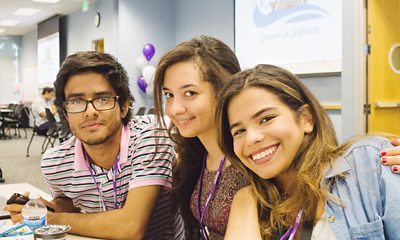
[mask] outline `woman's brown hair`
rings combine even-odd
[[[213,86],[216,93],[220,90],[224,83],[227,82],[230,76],[240,71],[240,65],[234,53],[226,44],[219,40],[212,37],[204,36],[199,36],[178,45],[164,55],[158,64],[154,79],[154,99],[155,113],[159,121],[163,127],[167,127],[163,116],[165,115],[163,107],[163,88],[165,72],[171,66],[177,63],[186,62],[193,62],[200,68],[200,75],[204,81],[208,82]],[[190,138],[186,138],[179,134],[178,129],[172,123],[169,127],[169,134],[176,145],[176,151],[178,156],[178,160],[173,170],[173,194],[175,207],[180,209],[185,222],[188,237],[194,236],[195,229],[198,228],[190,209],[190,201],[195,185],[198,180],[200,174],[203,158],[206,152],[205,148],[197,137]]]
[[[297,77],[285,69],[271,65],[259,65],[253,68],[243,71],[235,75],[231,79],[220,92],[216,115],[219,129],[219,144],[224,154],[231,160],[232,164],[239,168],[247,177],[258,200],[258,207],[260,228],[263,239],[270,239],[280,234],[294,222],[299,209],[303,209],[303,223],[314,223],[318,202],[327,199],[328,195],[327,187],[328,183],[324,183],[325,188],[320,187],[323,173],[326,167],[332,164],[335,159],[343,152],[343,148],[338,148],[338,144],[333,126],[326,112],[314,96],[301,82]],[[297,175],[288,189],[283,190],[276,181],[263,179],[247,168],[234,153],[233,140],[230,129],[227,110],[232,98],[239,94],[242,90],[250,87],[264,89],[274,94],[298,116],[302,113],[304,107],[308,106],[312,116],[314,125],[313,131],[305,136],[303,142],[296,155],[290,167],[296,170]]]

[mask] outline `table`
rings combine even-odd
[[[12,194],[16,192],[20,193],[29,192],[35,192],[39,193],[42,198],[48,201],[52,201],[52,197],[50,195],[35,187],[30,184],[26,183],[19,183],[17,184],[0,184],[0,196],[4,197],[8,199]],[[67,240],[74,240],[93,239],[97,239],[69,234],[67,236]],[[6,220],[10,222],[7,224],[12,224],[11,220]]]
[[[1,109],[0,107],[1,121],[2,119],[1,129],[2,133],[0,134],[0,138],[5,138],[6,140],[7,136],[5,133],[5,116],[6,116],[14,111],[11,109]]]

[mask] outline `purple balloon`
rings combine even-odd
[[[146,81],[144,80],[143,76],[140,76],[137,80],[137,84],[140,89],[143,93],[145,93],[147,85]]]
[[[145,57],[148,60],[146,61],[150,61],[153,56],[154,56],[155,52],[155,48],[153,44],[149,43],[145,45],[143,49],[143,53]]]

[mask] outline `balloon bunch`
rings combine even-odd
[[[152,97],[153,91],[153,79],[155,71],[156,70],[154,66],[150,65],[149,62],[151,60],[155,53],[155,48],[153,44],[149,43],[144,45],[143,50],[143,56],[139,57],[135,60],[135,65],[142,74],[138,77],[137,82],[137,84],[140,90],[147,95],[147,96]]]

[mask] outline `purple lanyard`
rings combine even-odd
[[[103,210],[106,211],[108,210],[106,204],[105,206],[105,201],[103,193],[100,190],[98,184],[95,179],[93,171],[90,166],[89,159],[86,151],[84,149],[84,155],[86,163],[87,166],[91,176],[96,186],[96,188],[100,197],[102,201],[103,206]],[[114,204],[114,208],[118,210],[117,195],[116,176],[118,165],[118,163],[120,159],[120,155],[118,152],[118,154],[115,161],[113,165],[112,171],[113,175],[113,184]]]
[[[303,211],[303,209],[300,209],[297,215],[295,222],[288,230],[280,239],[280,240],[284,240],[288,238],[288,240],[293,240],[296,233],[298,229],[302,215]]]
[[[212,184],[211,189],[207,198],[206,201],[205,205],[203,209],[201,209],[201,200],[202,186],[203,178],[205,167],[207,155],[207,153],[204,158],[201,172],[199,181],[198,192],[198,206],[199,222],[200,232],[205,239],[208,240],[208,233],[206,228],[203,224],[203,220],[206,212],[210,204],[210,202],[215,192],[218,182],[219,177],[222,171],[223,166],[225,161],[225,156],[221,158],[220,163]]]

